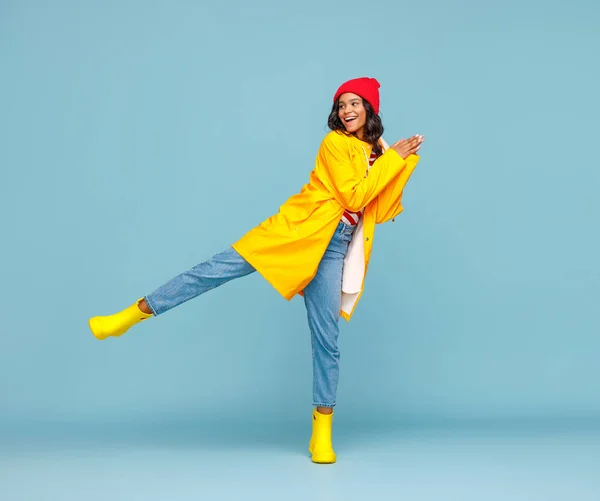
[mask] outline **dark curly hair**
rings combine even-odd
[[[384,129],[381,119],[374,111],[368,100],[363,99],[363,104],[366,110],[366,121],[363,133],[364,137],[364,141],[372,145],[374,152],[378,155],[382,154],[382,150],[378,140],[383,135]],[[330,114],[328,118],[328,127],[333,131],[339,131],[347,135],[351,135],[347,131],[338,114],[339,108],[339,97],[334,103]]]

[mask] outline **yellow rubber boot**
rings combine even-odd
[[[139,298],[134,304],[119,312],[108,316],[96,316],[89,319],[88,324],[94,336],[98,339],[103,340],[111,336],[120,336],[126,332],[129,328],[136,324],[153,316],[152,314],[146,314],[139,309],[138,305],[143,298]]]
[[[331,437],[332,435],[332,427],[333,413],[328,415],[320,413],[314,408],[312,419],[312,435],[309,446],[309,451],[312,455],[312,462],[322,464],[330,464],[336,462],[336,455],[333,449]]]

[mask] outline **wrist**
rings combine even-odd
[[[387,151],[392,151],[399,157],[403,160],[406,158],[404,157],[403,157],[401,153],[399,153],[396,149],[392,148],[391,148]]]

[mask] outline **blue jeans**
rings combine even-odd
[[[338,342],[343,262],[354,228],[344,223],[340,222],[320,262],[317,273],[310,283],[304,288],[304,298],[311,335],[313,366],[313,406],[335,407],[339,373],[339,355]],[[248,275],[256,271],[233,247],[175,277],[144,298],[154,315],[159,315],[183,303],[236,278]]]

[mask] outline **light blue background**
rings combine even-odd
[[[598,96],[599,10],[596,2],[475,1],[369,2],[36,2],[4,0],[0,5],[0,207],[2,216],[0,358],[0,417],[6,422],[173,422],[218,419],[245,422],[305,422],[310,413],[311,385],[310,343],[302,300],[287,303],[258,275],[236,281],[134,329],[124,337],[98,343],[87,329],[88,316],[116,312],[178,273],[219,252],[273,212],[308,180],[337,85],[347,79],[368,74],[381,80],[382,115],[388,143],[417,132],[427,136],[420,163],[405,191],[405,212],[394,222],[378,228],[365,294],[351,323],[342,325],[338,421],[387,424],[472,419],[600,418],[599,256],[597,139],[600,105]]]
[[[292,500],[435,499],[537,501],[597,501],[600,490],[600,378],[598,320],[600,297],[598,174],[600,7],[594,1],[356,1],[101,2],[0,0],[0,212],[2,219],[0,283],[0,499],[15,500],[283,499]],[[271,214],[306,182],[325,128],[333,94],[341,82],[365,74],[381,80],[382,114],[388,143],[417,132],[427,135],[420,165],[405,190],[405,214],[378,229],[365,294],[351,323],[341,325],[342,370],[333,437],[339,463],[322,469],[311,464],[306,449],[310,431],[311,375],[310,343],[302,300],[287,303],[258,275],[236,281],[103,343],[92,338],[86,319],[120,310],[178,273],[217,253]]]

